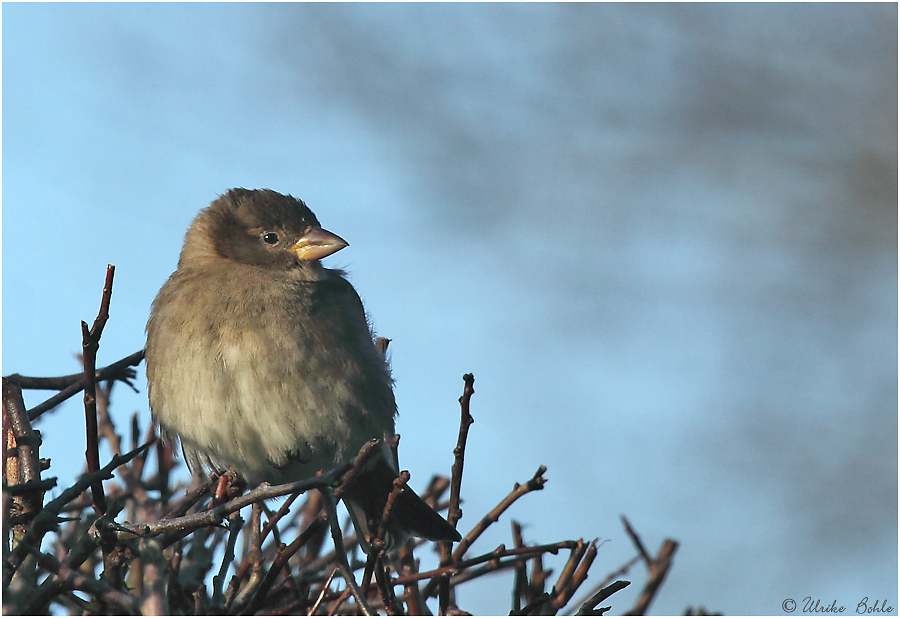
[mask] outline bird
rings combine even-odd
[[[326,230],[302,200],[267,189],[231,188],[198,213],[186,233],[176,269],[154,299],[146,329],[145,359],[150,410],[164,440],[181,443],[188,464],[212,472],[222,472],[233,466],[249,484],[278,484],[307,478],[351,460],[368,440],[393,438],[397,413],[391,373],[383,351],[379,349],[359,295],[341,270],[324,267],[320,260],[348,246],[343,238]],[[395,459],[384,447],[345,488],[343,498],[363,549],[368,552],[398,473]],[[405,488],[395,501],[386,537],[388,548],[396,548],[411,535],[435,541],[460,541],[459,532],[409,488]]]

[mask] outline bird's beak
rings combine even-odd
[[[289,249],[299,260],[318,260],[330,255],[347,246],[347,242],[338,236],[330,232],[318,227],[312,227],[292,245]]]

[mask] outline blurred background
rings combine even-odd
[[[898,605],[897,5],[393,4],[4,4],[2,8],[3,216],[2,372],[49,376],[79,372],[80,322],[97,314],[107,262],[117,266],[111,313],[97,362],[106,365],[141,348],[150,302],[175,266],[184,232],[197,211],[230,187],[269,188],[304,199],[325,226],[351,243],[326,264],[347,269],[380,335],[390,338],[400,415],[401,462],[420,489],[434,472],[450,473],[464,371],[477,377],[463,488],[465,530],[543,463],[549,485],[519,501],[472,551],[481,553],[509,540],[509,518],[522,520],[528,543],[583,537],[605,540],[592,571],[594,583],[635,554],[618,518],[625,513],[653,553],[667,536],[682,543],[652,612],[679,614],[689,605],[732,614],[780,614],[783,599],[810,596],[854,608],[864,596]],[[61,488],[83,467],[83,413],[78,396],[39,423]],[[461,587],[459,605],[476,614],[507,614],[511,574]],[[132,412],[149,419],[142,365],[137,396],[119,384],[111,408],[123,431]],[[629,576],[636,584],[611,598],[614,614],[627,610],[645,577],[640,565]]]

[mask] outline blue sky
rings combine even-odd
[[[417,487],[452,463],[463,372],[477,376],[463,497],[470,525],[541,464],[548,465],[548,488],[512,508],[532,543],[579,537],[606,539],[593,570],[599,578],[633,555],[617,517],[625,513],[653,550],[668,536],[683,543],[653,612],[682,613],[688,604],[732,614],[779,614],[782,600],[812,595],[853,607],[864,596],[897,602],[897,15],[896,5],[557,5],[27,4],[3,5],[3,372],[57,376],[77,371],[81,321],[96,316],[107,262],[117,267],[111,314],[98,357],[103,365],[141,349],[150,302],[175,265],[184,232],[197,211],[231,186],[271,188],[304,199],[325,227],[351,242],[327,263],[347,269],[379,333],[390,338],[400,411],[401,459]],[[74,399],[43,421],[44,449],[63,480],[83,465],[81,404]],[[478,613],[507,614],[509,586],[485,581],[462,591],[460,606]],[[133,411],[149,418],[141,370],[139,396],[117,389],[112,409],[123,424]],[[509,541],[507,519],[476,550]],[[618,592],[613,612],[624,612],[637,590]]]

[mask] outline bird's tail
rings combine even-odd
[[[367,553],[370,548],[370,542],[376,535],[381,522],[386,501],[393,488],[393,481],[397,476],[387,463],[378,457],[374,468],[361,471],[345,489],[343,496],[361,545]],[[386,536],[387,548],[392,549],[402,544],[410,535],[433,541],[459,541],[461,537],[457,530],[435,511],[411,489],[406,487],[397,498],[392,508]]]

